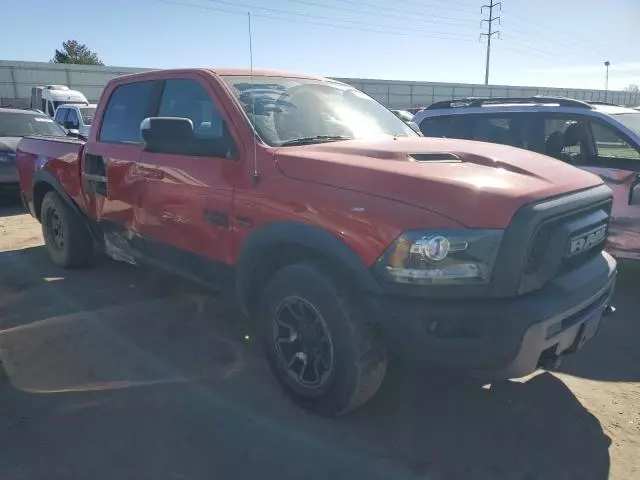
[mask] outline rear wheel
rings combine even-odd
[[[40,218],[46,247],[50,257],[55,264],[64,268],[76,268],[84,266],[90,262],[93,251],[93,244],[91,236],[82,217],[71,209],[56,191],[50,191],[45,196],[42,202]]]
[[[283,268],[273,277],[263,292],[259,313],[261,318],[263,339],[268,360],[272,370],[282,387],[295,403],[312,412],[327,415],[336,415],[358,407],[374,395],[382,383],[386,372],[386,352],[383,344],[372,326],[365,324],[360,313],[345,290],[319,265],[310,262],[291,265]]]

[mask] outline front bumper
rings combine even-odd
[[[608,253],[603,252],[577,268],[556,278],[540,289],[522,296],[499,299],[419,299],[380,295],[368,297],[369,314],[382,329],[391,347],[399,353],[414,359],[433,361],[472,371],[491,378],[512,378],[526,375],[537,369],[547,357],[565,354],[576,350],[587,339],[594,334],[614,290],[616,275],[616,262]]]

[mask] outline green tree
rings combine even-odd
[[[55,49],[54,57],[50,63],[76,64],[91,65],[104,65],[97,54],[88,49],[85,44],[81,44],[75,40],[68,40],[62,44],[62,50]]]

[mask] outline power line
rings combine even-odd
[[[583,47],[587,45],[590,50],[596,49],[600,50],[604,55],[605,51],[601,46],[593,43],[593,39],[587,39],[574,34],[568,35],[566,31],[562,31],[547,24],[541,24],[530,18],[525,18],[516,13],[509,11],[505,11],[506,17],[513,16],[517,23],[519,21],[528,26],[537,26],[541,29],[551,31],[562,36],[564,42],[572,42]],[[537,34],[537,31],[532,33]]]
[[[475,42],[472,38],[449,37],[425,34],[406,33],[405,29],[392,31],[386,30],[378,30],[369,28],[348,26],[329,23],[323,23],[315,21],[297,19],[296,22],[305,24],[329,27],[337,29],[359,31],[367,33],[377,33],[398,36],[416,38],[442,39],[444,40],[468,42]],[[245,10],[241,11],[224,9],[224,8],[193,4],[174,0],[153,0],[157,2],[194,9],[222,12],[229,14],[245,16],[247,11]],[[251,13],[253,17],[257,17],[286,22],[291,22],[291,19],[275,15],[255,13]],[[318,18],[317,16],[305,15],[297,13],[280,11],[284,14],[289,15],[297,15],[306,16],[312,18]],[[385,28],[395,28],[391,26],[385,26]],[[343,20],[336,20],[343,22]]]
[[[500,31],[493,31],[493,22],[498,21],[500,24],[500,17],[495,17],[493,12],[494,8],[499,7],[501,11],[502,3],[500,2],[494,3],[494,0],[490,0],[489,5],[483,5],[480,10],[483,14],[485,9],[488,9],[489,18],[485,18],[481,20],[481,24],[487,21],[487,26],[488,30],[487,33],[481,33],[481,37],[486,35],[487,39],[486,57],[485,80],[485,85],[488,85],[489,76],[490,58],[491,42],[493,35],[499,35]]]
[[[240,7],[250,9],[256,9],[274,13],[317,19],[328,21],[335,21],[350,24],[370,26],[381,28],[385,28],[398,29],[398,27],[392,25],[375,23],[365,21],[353,20],[346,20],[306,13],[288,11],[280,9],[258,6],[250,4],[239,3],[235,1],[219,0],[208,0],[209,2],[226,5],[234,7]],[[402,27],[402,30],[407,31],[412,31],[420,33],[424,32],[424,30],[415,28],[406,27]],[[429,32],[441,35],[448,35],[453,38],[458,38],[449,32],[435,31]],[[304,0],[288,0],[306,3],[311,3]]]
[[[384,16],[393,16],[399,18],[415,20],[415,17],[405,15],[409,14],[429,16],[432,20],[437,19],[452,20],[456,22],[460,22],[472,24],[476,25],[476,21],[468,19],[464,19],[457,17],[453,17],[440,15],[436,15],[429,13],[419,12],[385,6],[373,5],[354,0],[335,0],[337,1],[348,4],[377,10],[376,15],[379,15],[381,10],[384,9]],[[354,10],[314,3],[303,0],[285,0],[297,3],[322,6],[335,9],[370,14],[374,12],[364,12],[360,10]],[[402,16],[392,15],[388,14],[389,11],[396,12],[400,12],[406,14]],[[449,22],[438,22],[436,23],[453,24]]]

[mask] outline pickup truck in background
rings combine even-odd
[[[87,139],[90,129],[95,113],[97,106],[96,104],[66,104],[57,108],[54,118],[55,122],[65,129],[68,135]]]
[[[104,252],[117,260],[165,267],[186,277],[230,287],[242,308],[257,324],[272,372],[292,399],[306,409],[330,416],[360,406],[376,392],[385,377],[388,347],[417,359],[444,363],[494,380],[522,376],[540,368],[554,368],[562,355],[576,351],[595,334],[609,306],[616,275],[616,261],[604,251],[612,194],[599,177],[532,152],[499,145],[459,140],[423,138],[383,106],[356,89],[333,80],[265,71],[189,69],[140,73],[110,80],[102,96],[87,140],[26,137],[18,146],[17,161],[23,199],[30,213],[41,222],[47,251],[55,264],[67,268],[86,266],[94,255]]]

